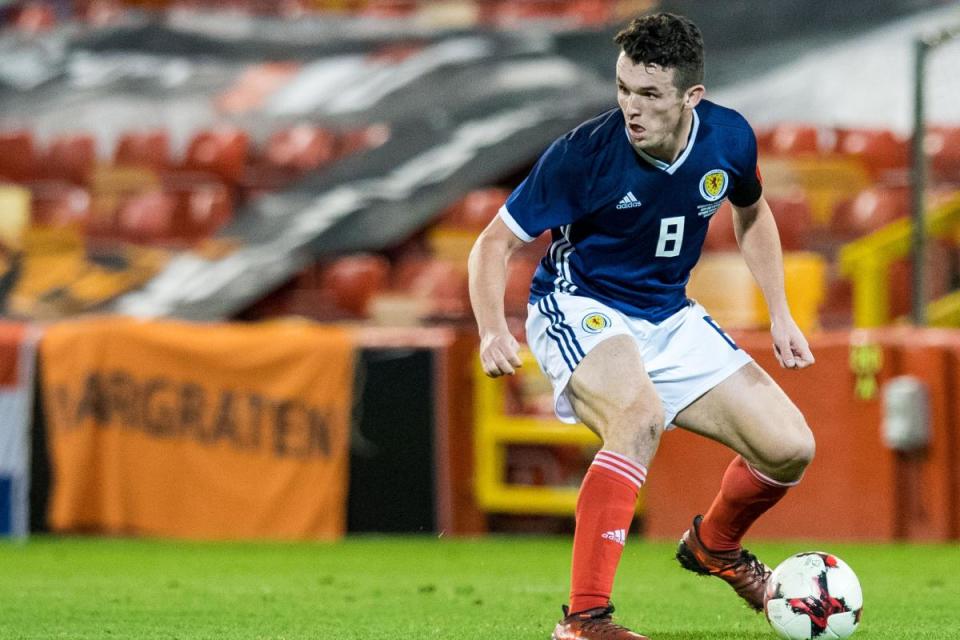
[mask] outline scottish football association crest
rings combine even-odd
[[[729,181],[726,171],[719,169],[715,169],[706,173],[700,181],[700,192],[703,198],[710,202],[716,201],[722,198],[725,194],[727,190]]]
[[[590,333],[599,333],[611,325],[611,321],[609,317],[602,313],[595,312],[589,314],[583,318],[582,325],[584,330]]]

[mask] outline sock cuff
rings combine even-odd
[[[642,487],[646,479],[647,471],[646,467],[620,454],[607,450],[600,450],[596,455],[591,465],[591,468],[598,468],[617,475],[620,479],[628,481],[632,485],[638,490]]]
[[[802,479],[802,476],[796,480],[788,482],[779,481],[769,477],[758,470],[748,463],[745,462],[745,466],[758,481],[769,486],[784,488],[794,487],[799,484]]]

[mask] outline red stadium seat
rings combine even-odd
[[[361,14],[367,16],[381,18],[399,18],[408,17],[417,11],[418,7],[418,0],[368,0],[362,9]]]
[[[0,132],[0,178],[16,181],[26,181],[33,177],[37,169],[37,160],[33,137],[29,131],[22,130]]]
[[[736,250],[738,247],[734,232],[732,213],[732,208],[728,201],[724,201],[720,208],[711,218],[704,244],[704,249],[711,251],[725,251]]]
[[[765,197],[776,219],[783,250],[788,251],[807,249],[811,228],[813,224],[810,206],[804,194],[800,191],[785,195],[769,195]],[[732,209],[729,202],[725,201],[711,219],[704,245],[704,250],[715,251],[732,251],[738,249],[733,222]]]
[[[183,168],[187,170],[211,173],[229,183],[236,183],[241,180],[249,151],[249,136],[245,132],[235,128],[226,127],[197,133],[189,143]]]
[[[170,143],[168,133],[162,129],[149,131],[127,132],[121,135],[115,148],[113,160],[115,164],[143,166],[160,171],[164,170],[171,166]]]
[[[498,24],[511,25],[530,20],[556,19],[563,18],[567,8],[564,0],[500,0],[492,2],[481,4],[481,17],[486,20]]]
[[[508,267],[504,303],[506,315],[519,318],[525,318],[527,313],[527,307],[531,282],[540,260],[515,258],[508,263]]]
[[[927,133],[925,143],[925,150],[930,160],[930,169],[933,180],[940,182],[960,184],[960,127],[931,127]]]
[[[85,184],[93,170],[96,160],[96,143],[94,137],[88,134],[66,134],[54,138],[48,146],[40,168],[40,173],[46,178],[68,180],[78,184]]]
[[[16,17],[14,21],[16,28],[24,32],[32,34],[37,34],[49,31],[55,26],[57,21],[55,8],[46,2],[37,1],[25,3]]]
[[[899,137],[889,130],[861,129],[837,129],[836,153],[858,159],[868,170],[874,178],[883,178],[897,172],[902,175],[907,169],[910,155],[908,139]]]
[[[139,244],[155,244],[171,240],[175,234],[174,221],[177,204],[176,196],[158,189],[154,189],[131,197],[120,206],[116,218],[117,235],[122,239]]]
[[[172,193],[176,199],[176,207],[174,215],[174,234],[179,239],[192,242],[212,235],[233,218],[233,201],[230,190],[224,184],[210,182],[179,189],[174,189]]]
[[[42,180],[32,182],[27,185],[31,192],[32,203],[31,214],[31,221],[33,225],[54,227],[71,226],[86,227],[89,220],[91,209],[91,199],[90,194],[87,190],[72,183],[61,181]]]
[[[320,276],[320,283],[323,288],[331,293],[331,297],[338,308],[348,313],[351,317],[362,318],[367,316],[369,302],[374,295],[386,289],[389,283],[390,265],[384,256],[369,254],[359,254],[339,258],[324,267]]]
[[[355,130],[349,131],[341,135],[338,147],[338,157],[345,157],[366,150],[376,148],[388,141],[390,137],[390,130],[387,125],[377,124]]]
[[[769,141],[770,149],[772,153],[787,155],[806,155],[817,154],[823,151],[826,145],[825,133],[815,126],[798,124],[782,124],[774,128]]]
[[[775,217],[780,237],[781,244],[784,251],[795,251],[804,250],[808,248],[813,222],[811,207],[805,195],[800,190],[784,195],[773,195],[767,196],[767,200]]]
[[[464,198],[448,208],[442,215],[443,224],[451,227],[478,233],[483,230],[496,215],[510,194],[509,190],[498,188],[490,188],[471,191]]]
[[[841,203],[835,211],[831,223],[831,229],[837,236],[845,238],[856,238],[874,231],[899,218],[910,215],[910,190],[902,187],[871,187],[861,192],[850,202]]]
[[[400,263],[395,270],[392,286],[424,302],[429,316],[437,318],[457,319],[466,318],[470,312],[470,308],[467,277],[462,265],[446,260],[428,258],[424,259],[413,258]]]
[[[337,156],[337,135],[330,131],[313,125],[302,124],[276,132],[268,140],[264,154],[265,161],[273,166],[298,172],[305,172],[317,169],[331,163]]]
[[[569,17],[582,26],[601,26],[610,23],[614,18],[615,5],[607,0],[573,0],[566,3],[564,9],[565,16]]]

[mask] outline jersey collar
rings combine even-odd
[[[700,122],[696,109],[694,109],[691,129],[685,149],[677,159],[671,164],[665,162],[631,146],[639,156],[653,166],[671,175],[676,172],[690,154],[694,145],[698,131]],[[627,136],[629,141],[629,134],[624,131]]]

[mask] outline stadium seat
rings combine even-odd
[[[499,0],[494,2],[484,3],[481,15],[483,19],[497,24],[509,26],[531,20],[557,19],[565,17],[566,2],[559,0]]]
[[[0,179],[7,179],[15,181],[25,181],[34,176],[37,168],[37,160],[33,136],[29,131],[23,130],[0,131]]]
[[[777,128],[768,126],[755,129],[755,134],[759,155],[762,157],[773,152],[773,139]]]
[[[469,316],[470,310],[467,276],[464,265],[446,260],[427,258],[412,258],[401,261],[395,269],[392,281],[393,288],[404,292],[423,303],[425,315],[435,319],[463,319]]]
[[[899,218],[910,215],[910,190],[902,187],[870,187],[860,192],[852,201],[839,203],[835,210],[830,226],[831,231],[840,238],[850,239],[862,236],[874,231]]]
[[[409,17],[417,11],[419,2],[416,0],[368,0],[360,11],[361,15],[372,17],[390,19]]]
[[[926,134],[925,149],[930,161],[931,178],[935,181],[947,183],[960,184],[960,127],[931,127]]]
[[[14,26],[20,31],[31,34],[37,34],[49,31],[55,26],[57,21],[55,8],[51,3],[36,1],[24,4],[14,21]]]
[[[232,127],[226,127],[211,130],[201,131],[192,138],[188,146],[183,166],[185,170],[210,173],[231,184],[239,182],[242,178],[249,151],[249,137],[246,132]]]
[[[540,260],[515,257],[508,264],[504,304],[506,316],[522,318],[526,317],[531,282]]]
[[[175,235],[174,218],[178,204],[176,196],[158,189],[154,189],[133,196],[120,205],[116,218],[116,230],[119,237],[137,244],[155,244],[168,241]]]
[[[835,151],[841,155],[855,158],[865,166],[874,178],[889,180],[904,175],[908,167],[909,159],[909,140],[896,136],[891,130],[877,129],[837,129],[837,134]]]
[[[775,217],[780,237],[781,244],[783,251],[799,251],[808,248],[813,224],[811,207],[804,193],[798,189],[789,193],[767,196],[767,200]]]
[[[490,188],[471,191],[461,200],[450,206],[442,215],[442,222],[445,226],[478,233],[484,229],[495,216],[510,194],[509,190],[498,188]]]
[[[738,246],[734,232],[732,213],[732,208],[728,201],[724,201],[720,208],[712,217],[704,243],[704,249],[708,251],[734,251],[738,249]]]
[[[89,24],[99,27],[115,24],[121,20],[126,13],[126,9],[123,3],[118,0],[89,0],[78,7],[81,18]]]
[[[173,217],[173,234],[177,239],[188,242],[193,242],[212,235],[233,218],[233,199],[229,188],[225,185],[215,182],[208,182],[167,190],[175,197],[176,205]]]
[[[614,17],[615,6],[607,0],[573,0],[566,3],[564,9],[565,15],[573,20],[581,26],[594,27],[605,25],[611,22]]]
[[[148,167],[158,171],[162,171],[172,166],[170,151],[169,135],[164,129],[147,131],[127,132],[121,135],[116,145],[113,160],[115,164]]]
[[[383,124],[377,124],[346,132],[341,135],[338,146],[338,157],[344,157],[370,149],[376,148],[382,145],[388,141],[390,137],[390,130],[388,126]]]
[[[61,181],[44,180],[31,182],[27,185],[30,190],[32,198],[31,218],[32,224],[39,226],[59,227],[66,226],[76,226],[80,228],[85,228],[89,220],[91,209],[91,196],[87,190],[72,183]]]
[[[307,124],[303,124],[278,131],[270,136],[264,152],[264,160],[272,166],[301,173],[317,169],[330,163],[337,157],[337,135],[323,128]]]
[[[955,250],[940,241],[932,240],[926,244],[926,268],[927,300],[931,301],[944,295],[951,290],[951,253]],[[888,282],[890,307],[889,314],[891,318],[900,318],[909,316],[912,310],[913,274],[912,260],[904,259],[893,262],[890,266]]]
[[[96,160],[96,143],[94,137],[88,134],[64,134],[52,139],[43,156],[40,172],[43,178],[68,180],[77,184],[85,184],[94,168]]]
[[[807,249],[811,228],[813,224],[810,206],[804,194],[799,189],[784,193],[772,194],[765,196],[776,219],[783,250],[788,251]],[[734,231],[731,205],[726,200],[711,220],[703,249],[711,251],[736,251],[738,247]]]
[[[824,149],[826,143],[821,139],[825,137],[825,133],[815,126],[798,124],[780,124],[773,129],[769,142],[771,152],[776,154],[791,155],[809,155],[821,153]]]
[[[363,318],[367,316],[369,302],[374,295],[386,289],[389,283],[390,264],[383,256],[372,254],[358,254],[338,258],[324,267],[321,272],[320,279],[321,287],[331,293],[331,297],[338,308],[354,318]]]

